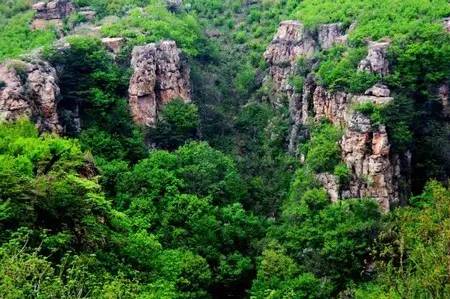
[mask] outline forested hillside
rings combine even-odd
[[[450,61],[450,4],[444,0],[47,0],[0,0],[0,298],[290,298],[450,298],[450,108],[449,99]]]

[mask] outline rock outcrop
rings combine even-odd
[[[32,119],[36,124],[40,131],[46,131],[56,133],[61,133],[62,129],[59,123],[57,111],[57,103],[60,92],[57,82],[56,70],[46,62],[42,61],[25,62],[21,61],[10,61],[0,65],[0,82],[2,82],[0,89],[0,121],[13,121],[25,117]]]
[[[346,122],[346,116],[352,96],[352,95],[342,92],[335,92],[337,93],[330,92],[322,86],[317,86],[313,94],[313,100],[312,111],[316,120],[324,119],[328,119],[334,124],[344,126]]]
[[[152,43],[144,46],[134,47],[131,62],[134,72],[130,81],[129,92],[129,102],[132,114],[135,122],[141,125],[150,126],[154,126],[161,108],[167,103],[176,98],[189,102],[191,97],[191,91],[189,79],[189,75],[190,71],[174,41],[163,41],[159,43]]]
[[[314,89],[309,88],[308,84],[314,87],[315,83],[307,78],[303,88],[303,94],[298,93],[290,82],[292,77],[296,73],[297,63],[301,58],[308,60],[314,56],[315,52],[321,49],[327,49],[338,43],[346,43],[347,39],[347,35],[342,24],[336,23],[326,24],[319,26],[317,34],[310,31],[300,22],[289,20],[280,23],[278,30],[269,46],[265,52],[264,57],[269,66],[268,74],[265,79],[265,82],[271,82],[273,90],[277,96],[272,103],[275,106],[281,106],[285,98],[289,104],[289,108],[292,121],[291,132],[291,136],[289,140],[289,151],[294,153],[296,146],[296,140],[301,130],[301,124],[307,117],[307,105],[312,97]]]
[[[443,22],[443,25],[444,29],[448,32],[450,32],[450,17],[446,17],[448,18],[444,18],[442,24]]]
[[[95,10],[88,6],[84,7],[81,7],[78,12],[79,14],[85,18],[85,20],[90,21],[94,21],[97,15],[97,14]]]
[[[34,29],[43,29],[50,25],[53,25],[57,27],[61,28],[63,23],[63,19],[68,16],[75,11],[75,7],[70,0],[54,0],[49,2],[39,2],[33,5],[32,7],[35,12],[35,17],[31,27]]]
[[[296,62],[301,57],[309,58],[312,57],[316,49],[316,42],[313,37],[305,28],[302,23],[295,21],[285,21],[280,23],[279,29],[271,43],[265,52],[264,57],[269,65],[269,74],[267,79],[270,79],[273,83],[275,91],[283,93],[288,97],[292,97],[293,92],[293,88],[289,83],[289,79],[294,73]]]
[[[354,110],[354,104],[370,102],[376,105],[385,105],[394,99],[390,95],[390,91],[386,86],[378,84],[367,90],[364,95],[354,95],[343,92],[331,92],[319,85],[305,85],[308,93],[312,94],[311,103],[307,105],[310,110],[308,114],[316,120],[327,119],[334,124],[344,128],[344,135],[339,144],[342,152],[342,161],[347,165],[351,175],[349,183],[344,186],[340,186],[336,177],[327,173],[318,175],[317,179],[325,188],[333,201],[346,198],[360,198],[364,197],[377,199],[381,208],[386,211],[393,205],[398,204],[401,196],[400,183],[401,179],[400,158],[391,152],[389,138],[384,125],[374,125],[368,117]]]
[[[101,40],[104,46],[111,52],[116,55],[120,52],[123,46],[125,41],[124,38],[120,37],[116,37],[112,38],[102,38],[102,40]]]
[[[180,9],[183,3],[183,1],[181,0],[165,0],[167,7],[170,11],[176,11]]]
[[[347,41],[347,36],[343,27],[342,23],[333,23],[329,24],[324,24],[319,26],[318,31],[318,41],[321,49],[327,49],[331,48],[334,44],[345,44]]]
[[[368,54],[366,58],[361,61],[358,67],[359,70],[364,71],[372,72],[383,76],[387,75],[389,71],[389,63],[387,57],[387,51],[390,45],[390,41],[386,40],[381,41],[376,41],[378,42],[369,41],[368,48]]]
[[[348,126],[340,143],[342,151],[342,158],[351,172],[352,176],[348,186],[342,190],[342,198],[372,198],[376,199],[384,211],[388,211],[392,205],[396,205],[399,201],[399,189],[398,182],[400,178],[400,171],[399,167],[400,163],[397,156],[391,155],[390,142],[384,125],[374,126],[368,117],[360,113],[354,112],[349,120]]]

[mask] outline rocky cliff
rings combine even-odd
[[[265,58],[269,66],[267,81],[272,81],[273,89],[288,99],[292,121],[291,137],[289,144],[290,151],[295,151],[300,127],[304,126],[311,118],[315,120],[327,119],[332,123],[345,129],[340,144],[342,159],[350,171],[350,180],[345,184],[340,184],[338,178],[331,174],[327,173],[318,174],[317,178],[327,190],[332,200],[367,197],[375,198],[379,203],[381,208],[386,211],[399,202],[402,191],[400,187],[402,166],[408,168],[408,155],[403,160],[392,152],[388,134],[383,124],[373,124],[369,117],[354,110],[354,106],[361,103],[371,102],[375,105],[384,105],[393,100],[387,87],[378,83],[363,94],[357,95],[341,92],[333,92],[320,85],[314,77],[313,73],[309,74],[304,81],[301,93],[297,93],[290,83],[290,78],[295,74],[297,61],[302,58],[308,59],[312,57],[315,51],[332,47],[335,43],[345,43],[347,39],[347,34],[340,23],[320,25],[316,36],[308,31],[301,23],[294,21],[286,21],[281,23],[278,31],[265,53]],[[387,58],[387,51],[390,44],[388,40],[368,43],[368,55],[359,63],[358,70],[372,72],[383,76],[389,73],[389,64]]]
[[[35,4],[32,7],[35,12],[35,16],[34,20],[32,24],[32,28],[37,29],[43,29],[50,25],[53,25],[61,29],[63,23],[63,19],[68,16],[75,11],[75,7],[73,3],[69,0],[52,0],[54,1],[46,2],[42,1]]]
[[[10,61],[0,65],[0,121],[12,121],[23,117],[27,117],[33,120],[41,131],[47,131],[55,133],[61,133],[62,129],[58,120],[57,107],[57,103],[60,92],[57,82],[57,77],[55,69],[47,63],[43,61],[23,62],[25,61]]]
[[[316,34],[307,29],[301,22],[290,20],[281,22],[279,28],[272,41],[265,52],[264,57],[269,66],[268,74],[264,80],[271,83],[273,90],[277,95],[276,99],[272,104],[278,106],[283,102],[283,98],[288,99],[292,123],[292,128],[289,146],[290,152],[294,152],[296,145],[294,136],[299,135],[300,126],[307,116],[305,107],[306,99],[310,95],[307,91],[302,94],[298,93],[290,81],[296,70],[297,62],[301,59],[309,59],[313,57],[316,52],[321,49],[327,49],[338,43],[346,43],[347,39],[347,35],[342,24],[338,23],[320,25]],[[305,85],[315,85],[310,80]]]
[[[129,102],[132,114],[136,123],[147,126],[154,126],[161,108],[170,101],[177,98],[189,102],[191,97],[191,91],[189,77],[190,71],[174,41],[163,41],[159,43],[153,43],[143,46],[134,47],[132,55],[132,67],[134,72],[130,81],[129,92]]]

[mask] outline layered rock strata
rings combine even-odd
[[[151,127],[155,125],[159,114],[163,106],[174,99],[178,98],[188,103],[191,98],[191,91],[189,79],[190,71],[174,41],[163,41],[159,43],[152,43],[144,46],[134,47],[131,62],[134,72],[130,81],[129,92],[129,104],[134,121],[138,124]]]
[[[0,65],[0,121],[13,121],[25,117],[29,118],[35,122],[40,131],[46,131],[61,134],[62,128],[58,120],[57,107],[58,98],[60,94],[60,90],[57,84],[58,79],[56,74],[56,70],[46,62],[42,61],[25,62],[23,61],[10,61]]]
[[[265,79],[266,82],[271,82],[273,90],[277,95],[276,99],[272,104],[276,106],[282,105],[284,99],[288,100],[292,123],[291,137],[289,143],[289,151],[294,153],[296,146],[295,138],[299,133],[301,124],[303,119],[307,117],[303,112],[306,110],[303,106],[305,94],[298,93],[290,82],[293,75],[295,75],[298,59],[309,59],[313,57],[316,52],[321,49],[327,49],[338,43],[345,43],[347,39],[343,26],[339,23],[325,24],[320,26],[316,35],[306,28],[301,22],[290,20],[281,22],[277,32],[264,54],[264,57],[269,66],[268,74]]]
[[[338,178],[328,173],[323,173],[316,175],[318,180],[328,192],[332,201],[336,201],[344,198],[375,198],[379,203],[381,208],[386,211],[399,202],[401,196],[400,183],[402,179],[402,167],[408,168],[408,160],[402,164],[403,160],[392,152],[388,134],[384,125],[372,123],[369,117],[355,111],[354,107],[362,103],[371,103],[375,105],[387,105],[392,99],[389,88],[381,84],[377,84],[362,94],[356,95],[343,92],[335,92],[328,90],[317,82],[312,74],[307,75],[300,92],[296,91],[290,82],[292,76],[296,74],[299,59],[311,59],[317,50],[327,49],[338,43],[346,43],[347,35],[342,25],[338,23],[320,25],[316,34],[312,34],[298,21],[286,21],[281,23],[279,29],[264,55],[269,67],[266,81],[271,81],[274,91],[288,99],[292,122],[291,137],[289,141],[289,151],[295,151],[300,129],[304,125],[311,119],[318,120],[327,119],[332,123],[344,129],[343,137],[339,143],[342,154],[342,160],[347,166],[350,171],[350,179],[345,185],[341,185]],[[369,42],[367,56],[359,63],[358,70],[370,72],[383,76],[387,75],[389,71],[389,64],[387,58],[387,53],[390,43],[387,39],[376,42]]]
[[[354,95],[342,92],[330,92],[322,86],[317,86],[308,92],[313,94],[310,114],[316,120],[327,119],[334,124],[344,128],[344,134],[339,143],[342,155],[342,160],[347,166],[350,171],[351,176],[348,184],[339,185],[338,178],[329,173],[319,174],[317,178],[324,186],[333,201],[346,198],[373,198],[377,200],[383,210],[387,211],[394,205],[398,204],[401,196],[400,183],[402,179],[400,157],[392,153],[388,134],[384,125],[373,124],[369,117],[358,112],[353,109],[356,104],[370,102],[376,105],[384,105],[393,100],[387,87],[380,85],[375,85],[363,95]]]
[[[53,25],[60,28],[63,23],[63,19],[70,15],[71,13],[75,11],[75,7],[70,0],[54,0],[49,2],[39,2],[33,5],[32,7],[35,12],[35,17],[31,27],[34,29],[43,29],[50,25]]]

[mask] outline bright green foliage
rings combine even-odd
[[[348,90],[352,92],[360,92],[367,88],[374,80],[373,76],[356,71],[356,67],[363,52],[364,41],[368,38],[375,40],[388,37],[394,42],[390,50],[393,63],[393,74],[386,80],[395,82],[411,91],[418,88],[423,89],[424,85],[436,83],[448,76],[449,62],[449,36],[442,30],[441,20],[450,13],[448,2],[444,0],[430,1],[425,0],[391,1],[387,0],[383,1],[366,0],[356,3],[350,0],[338,1],[329,1],[307,0],[301,3],[293,15],[310,27],[315,27],[320,24],[340,22],[347,26],[353,23],[358,24],[349,36],[350,43],[354,48],[349,49],[347,54],[340,57],[333,53],[335,49],[331,50],[326,60],[322,62],[318,72],[324,84],[332,88]]]
[[[125,14],[129,9],[136,7],[140,7],[144,6],[150,2],[149,0],[77,0],[73,1],[80,7],[89,6],[93,8],[102,16],[114,14],[119,15]]]
[[[363,92],[372,86],[380,80],[380,77],[368,72],[360,72],[355,70],[363,57],[367,54],[365,49],[351,49],[349,50],[343,47],[335,47],[323,55],[319,69],[317,71],[318,76],[321,84],[328,87],[331,91],[343,90],[347,90],[354,93]]]
[[[450,11],[447,1],[443,0],[430,1],[424,0],[393,1],[385,0],[380,1],[370,0],[364,0],[357,3],[350,0],[335,1],[305,0],[300,5],[295,15],[307,25],[311,27],[316,25],[337,22],[342,22],[348,25],[356,21],[358,25],[352,33],[350,37],[352,42],[362,42],[365,38],[370,37],[375,40],[388,36],[393,37],[407,32],[412,28],[417,29],[424,24],[434,22],[447,15]]]
[[[366,103],[361,103],[357,104],[354,108],[354,110],[361,113],[370,118],[372,125],[376,125],[385,124],[385,121],[382,114],[383,107],[380,106],[371,102],[364,102]],[[388,109],[390,108],[385,108]]]
[[[201,42],[200,28],[195,18],[190,15],[175,16],[166,9],[162,1],[154,0],[142,10],[138,9],[131,10],[128,14],[117,22],[102,26],[102,35],[112,37],[118,36],[128,38],[130,45],[135,45],[153,42],[156,42],[162,39],[171,39],[176,41],[183,51],[191,56],[195,56],[199,54],[201,50],[199,46]]]
[[[80,140],[84,148],[89,149],[96,155],[108,160],[123,159],[135,161],[144,156],[145,152],[142,133],[133,123],[130,116],[126,99],[129,75],[128,70],[124,69],[113,63],[113,59],[106,51],[98,39],[87,37],[75,36],[67,39],[71,46],[63,51],[51,50],[47,55],[52,63],[65,65],[64,70],[60,78],[60,86],[62,94],[62,100],[59,105],[63,108],[62,119],[69,135],[78,135],[74,117],[75,106],[78,105],[82,124]]]
[[[252,240],[262,233],[261,220],[244,210],[239,202],[245,191],[234,164],[228,157],[210,147],[205,143],[192,142],[171,153],[160,151],[151,152],[149,158],[141,161],[129,172],[122,175],[117,186],[118,190],[117,203],[130,218],[132,227],[137,230],[145,230],[156,235],[164,247],[190,250],[204,258],[210,266],[212,276],[208,284],[212,283],[213,287],[230,292],[238,291],[247,280],[254,268],[253,261],[249,253],[253,251]],[[144,258],[143,262],[152,260]]]
[[[338,178],[340,184],[342,185],[346,185],[349,181],[351,177],[351,173],[349,169],[345,164],[342,162],[335,166],[333,174]]]
[[[376,231],[380,220],[380,213],[375,202],[368,200],[348,200],[337,203],[331,204],[324,189],[312,188],[302,191],[298,183],[296,183],[291,197],[284,205],[281,219],[279,224],[272,227],[268,235],[277,240],[286,251],[287,256],[291,258],[295,265],[301,269],[302,276],[311,277],[307,272],[313,273],[316,278],[322,283],[311,283],[305,294],[329,291],[336,293],[344,289],[349,282],[363,280],[361,273],[365,265],[365,260],[369,254],[369,248],[373,241],[372,236]],[[268,287],[272,288],[283,288],[283,283],[279,281],[278,285]],[[299,173],[299,180],[303,181],[306,177],[303,173]],[[318,284],[323,286],[318,289]]]
[[[324,122],[311,129],[311,138],[307,143],[300,146],[300,150],[305,154],[306,160],[306,164],[314,171],[319,172],[332,171],[335,166],[340,162],[340,150],[338,142],[342,135],[342,134],[338,128],[331,124]]]
[[[0,32],[0,62],[7,58],[14,58],[36,48],[48,46],[55,40],[56,34],[51,30],[41,30],[31,31],[30,25],[33,15],[32,13],[20,13],[5,21],[1,19],[0,24],[2,29]]]
[[[331,294],[331,287],[326,280],[320,280],[311,273],[301,273],[300,269],[293,259],[286,255],[282,247],[273,242],[268,248],[263,251],[258,272],[257,277],[253,284],[251,292],[253,298],[281,298],[285,299],[292,298],[329,298]]]
[[[450,236],[449,216],[450,191],[437,182],[433,181],[428,183],[423,194],[411,199],[411,207],[400,209],[389,216],[375,252],[378,277],[374,282],[364,286],[356,291],[356,298],[447,298],[450,294],[450,286],[447,278],[449,274],[448,261],[448,244]]]
[[[105,233],[99,219],[109,217],[110,205],[105,199],[97,182],[89,176],[96,172],[91,167],[89,157],[83,155],[77,142],[62,139],[51,136],[38,137],[36,129],[26,121],[16,125],[1,125],[0,130],[1,141],[0,148],[0,162],[2,180],[0,184],[1,216],[2,236],[7,235],[10,231],[22,226],[27,226],[37,223],[39,228],[51,230],[53,234],[62,233],[68,235],[66,241],[73,245],[92,248],[102,243]]]

